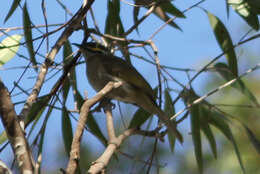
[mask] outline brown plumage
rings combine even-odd
[[[139,106],[145,110],[149,112],[158,116],[163,122],[167,127],[169,132],[173,133],[179,140],[181,143],[183,140],[182,136],[176,128],[176,126],[173,122],[169,120],[169,116],[168,116],[160,109],[156,103],[152,88],[139,72],[132,66],[122,59],[118,57],[102,52],[105,48],[95,43],[90,42],[82,45],[74,44],[79,47],[84,56],[86,61],[87,71],[87,76],[89,81],[92,86],[96,91],[100,91],[109,81],[120,81],[124,82],[123,85],[118,88],[113,90],[108,94],[108,98],[114,99],[128,103],[131,103]]]

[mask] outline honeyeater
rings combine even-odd
[[[108,49],[100,44],[93,42],[88,42],[81,44],[75,44],[79,49],[85,58],[86,64],[86,71],[88,80],[91,85],[96,91],[100,91],[108,82],[113,81],[123,81],[122,85],[118,88],[112,90],[107,96],[108,98],[134,104],[142,108],[148,112],[157,115],[162,122],[167,126],[169,133],[173,133],[178,139],[181,143],[183,140],[181,133],[176,129],[176,125],[173,121],[169,120],[169,116],[164,113],[156,103],[156,98],[152,89],[148,82],[144,78],[133,66],[129,64],[121,58],[115,56],[110,53]]]

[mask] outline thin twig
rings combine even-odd
[[[78,28],[78,26],[89,9],[94,1],[95,0],[89,0],[87,4],[80,9],[78,11],[72,18],[68,23],[68,27],[66,28],[65,29],[49,53],[46,57],[45,61],[42,65],[36,82],[30,95],[27,99],[27,100],[22,110],[20,115],[22,119],[26,119],[25,118],[28,114],[29,110],[31,109],[32,105],[36,100],[41,89],[47,73],[49,66],[51,66],[53,61],[61,47],[67,40],[70,35]]]
[[[160,62],[158,56],[158,50],[156,46],[152,40],[149,40],[150,45],[154,53],[154,57],[156,66],[157,74],[158,81],[159,97],[159,107],[161,107],[162,99],[162,85],[161,81],[162,83],[161,76],[161,69]]]
[[[73,13],[63,4],[60,0],[56,0],[58,3],[65,11],[67,13],[71,16],[73,16]]]
[[[47,34],[49,33],[48,26],[48,22],[47,18],[46,9],[45,0],[42,0],[41,6],[43,15],[44,17],[44,21],[46,26],[45,29]],[[49,38],[47,35],[46,39],[46,48],[48,54],[49,51]]]
[[[260,37],[260,34],[255,34],[257,35],[254,35],[247,39],[243,41],[238,42],[237,44],[233,45],[234,46],[230,48],[220,54],[214,58],[208,63],[200,70],[191,78],[187,85],[185,85],[185,87],[176,98],[175,101],[176,101],[181,98],[181,95],[188,86],[203,72],[207,70],[210,65],[211,65],[224,55],[229,51],[232,49],[233,49],[248,42]],[[184,112],[183,110],[182,112]]]
[[[211,105],[222,107],[237,107],[242,108],[255,109],[259,109],[260,107],[258,106],[253,105],[239,104],[218,104],[215,103]]]
[[[129,29],[124,33],[124,36],[127,36],[128,35],[142,23],[150,14],[152,14],[156,7],[156,4],[152,5],[142,18],[141,18]]]
[[[201,102],[207,98],[208,97],[222,89],[228,86],[229,86],[238,80],[252,72],[260,68],[260,63],[257,64],[257,65],[243,73],[239,76],[236,78],[235,78],[212,90],[206,94],[190,103],[189,105],[180,111],[178,112],[170,118],[172,120],[184,112],[192,106]]]
[[[15,30],[21,30],[25,28],[22,26],[16,26],[18,27],[13,27],[1,28],[0,26],[0,31],[4,31],[7,32]],[[30,29],[37,28],[42,28],[47,26],[45,24],[41,24],[41,25],[30,26]],[[49,24],[48,27],[54,27],[64,25],[62,24]]]
[[[185,71],[183,72],[191,71],[196,72],[199,70],[188,68],[179,68],[165,65],[160,64],[161,68],[166,69],[178,71]],[[152,62],[154,61],[149,60],[146,58],[145,58],[142,56],[137,55],[133,53],[131,53],[129,54],[139,59],[144,60],[144,61],[149,63],[153,65],[156,65],[156,63]]]
[[[158,27],[160,28],[156,30],[151,36],[148,40],[152,40],[159,32],[171,22],[175,20],[177,17],[176,16],[172,18],[171,18],[164,23],[161,27]],[[206,0],[202,0],[198,2],[186,9],[181,12],[184,13],[197,6]]]
[[[132,129],[128,129],[126,130],[120,135],[115,139],[117,141],[114,141],[108,145],[103,154],[93,163],[88,171],[89,174],[96,174],[104,170],[112,156],[116,150],[122,143],[125,139],[134,133],[135,129],[133,127]]]
[[[138,161],[138,162],[146,164],[146,165],[150,163],[149,162],[141,159],[137,158],[134,156],[125,152],[123,152],[119,150],[117,152],[126,157],[134,161]],[[153,166],[157,167],[162,168],[166,166],[166,164],[162,165],[157,165],[159,164],[152,163]]]
[[[153,149],[150,159],[150,161],[148,165],[148,170],[147,168],[146,174],[149,174],[153,163],[153,161],[157,151],[158,139],[156,138],[154,142]]]

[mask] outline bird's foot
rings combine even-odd
[[[102,99],[104,100],[101,100],[98,106],[94,108],[94,111],[97,112],[101,112],[102,107],[104,110],[107,109],[111,109],[111,110],[115,108],[115,104],[112,103],[110,99],[106,98]]]

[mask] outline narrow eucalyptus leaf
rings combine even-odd
[[[10,10],[9,10],[7,15],[6,16],[4,20],[4,22],[8,22],[7,21],[12,15],[18,6],[21,0],[13,0],[12,6],[11,6]]]
[[[260,106],[257,99],[251,91],[245,84],[241,79],[237,79],[231,86],[239,91],[247,97],[258,107]],[[222,63],[218,63],[213,66],[216,68],[216,69],[220,74],[227,82],[231,80],[236,78],[230,70],[229,68],[226,64]]]
[[[227,0],[229,5],[244,19],[246,23],[254,29],[257,30],[259,30],[259,20],[257,14],[260,10],[258,8],[257,10],[257,6],[253,5],[256,3],[252,2],[255,0]],[[259,7],[259,2],[257,2],[258,7]]]
[[[164,94],[165,100],[164,111],[169,117],[175,114],[175,110],[173,102],[168,89],[166,89]],[[174,135],[169,133],[168,134],[168,139],[171,151],[173,152],[174,150],[176,139]],[[173,121],[175,121],[174,119]]]
[[[34,68],[36,72],[38,71],[37,64],[35,57],[35,52],[33,47],[32,32],[31,28],[32,24],[31,26],[31,21],[29,15],[29,14],[26,3],[25,4],[23,8],[23,24],[24,32],[26,43],[27,48],[30,56],[30,59],[32,63],[35,67],[36,68]]]
[[[238,146],[235,140],[232,132],[227,122],[228,121],[222,118],[225,117],[215,112],[213,112],[209,115],[210,117],[209,122],[221,131],[232,144],[234,148],[236,154],[241,168],[244,174],[246,174],[246,173],[241,156],[239,151]]]
[[[200,128],[200,114],[199,105],[193,105],[190,109],[190,118],[191,124],[192,138],[194,146],[195,156],[199,170],[200,173],[203,173],[203,166],[202,149],[201,141]]]
[[[260,140],[258,139],[257,138],[255,135],[247,126],[243,125],[250,140],[253,145],[258,153],[259,155],[260,153]]]
[[[217,147],[215,138],[208,121],[208,117],[210,117],[207,115],[211,114],[202,104],[200,107],[201,116],[200,114],[201,118],[200,120],[201,122],[201,128],[206,137],[208,141],[213,154],[216,159],[217,157]]]
[[[238,75],[238,70],[237,59],[232,41],[227,29],[226,28],[219,18],[208,12],[207,12],[209,20],[215,36],[217,40],[219,45],[224,53],[225,52],[226,52],[225,55],[227,59],[228,65],[231,71],[234,75],[236,78]]]
[[[67,154],[68,158],[69,157],[71,149],[72,139],[73,139],[72,126],[70,118],[68,112],[64,106],[62,109],[62,133],[63,139],[65,150]]]

